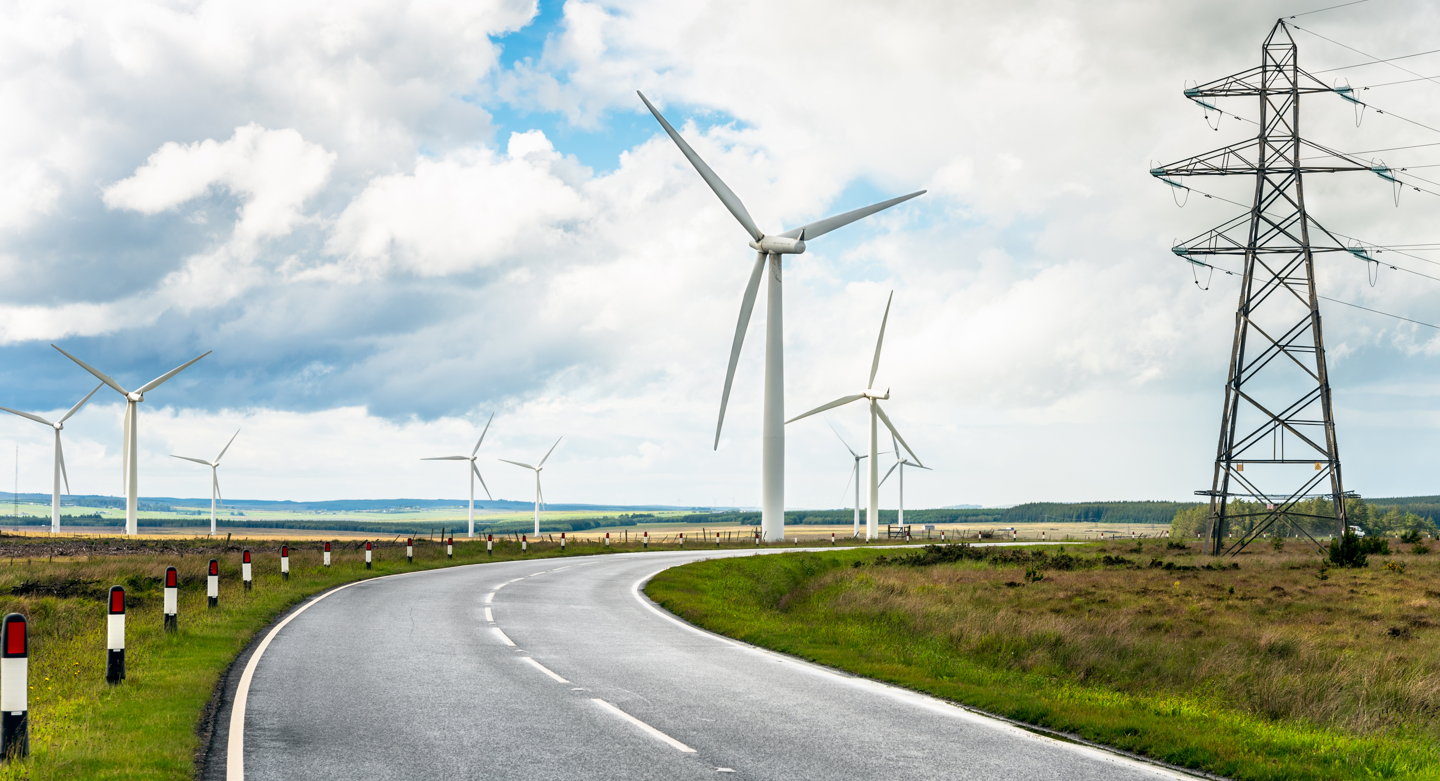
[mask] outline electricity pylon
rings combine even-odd
[[[1219,111],[1209,102],[1221,97],[1258,97],[1260,133],[1254,138],[1150,171],[1173,185],[1169,177],[1243,175],[1255,177],[1254,200],[1250,212],[1171,249],[1179,257],[1230,255],[1243,257],[1243,271],[1212,488],[1196,494],[1210,496],[1208,551],[1214,554],[1237,552],[1285,516],[1333,520],[1336,535],[1344,535],[1346,524],[1345,499],[1314,275],[1314,253],[1348,251],[1370,261],[1363,251],[1348,248],[1306,213],[1302,175],[1367,170],[1387,179],[1388,172],[1300,137],[1300,95],[1337,91],[1299,68],[1297,46],[1282,19],[1264,40],[1260,66],[1185,91],[1185,95],[1209,111]],[[1333,500],[1334,517],[1295,512],[1298,502],[1318,495]],[[1224,544],[1231,520],[1254,518],[1253,526],[1227,549]],[[1263,511],[1236,514],[1230,499],[1243,498],[1263,504]]]

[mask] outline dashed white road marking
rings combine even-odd
[[[570,682],[547,668],[531,657],[520,657],[538,670],[557,682],[562,683],[570,683]]]
[[[497,625],[491,629],[504,644],[511,647],[515,647],[516,645]]]
[[[491,607],[488,606],[484,608],[484,613],[486,621],[490,623],[495,623],[493,616]]]
[[[495,592],[491,592],[486,594],[484,599],[484,603],[488,605],[492,603]]]
[[[695,753],[695,750],[629,714],[612,704],[597,698],[591,698],[593,702],[608,712],[630,723],[640,729],[648,735],[670,746],[683,753]]]

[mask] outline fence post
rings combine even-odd
[[[247,592],[252,591],[252,570],[251,553],[249,549],[242,550],[242,574],[243,590]]]
[[[125,593],[123,587],[117,585],[110,588],[109,595],[107,625],[107,649],[106,682],[110,684],[119,684],[125,677]]]
[[[367,540],[365,544],[365,568],[368,570],[372,569],[372,542]]]
[[[165,576],[163,598],[164,631],[172,633],[178,631],[178,573],[176,568],[172,566],[166,569]]]
[[[214,608],[218,606],[219,586],[218,560],[211,559],[209,563],[207,582],[207,586],[208,608]]]
[[[12,613],[5,616],[0,631],[0,755],[7,759],[16,759],[28,756],[28,636],[26,619],[22,614]]]
[[[288,545],[282,545],[281,554],[280,570],[282,577],[282,581],[288,581],[290,568],[289,563],[289,554]]]

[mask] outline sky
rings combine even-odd
[[[748,238],[642,106],[637,89],[652,99],[770,233],[917,189],[927,195],[812,241],[804,255],[785,256],[785,405],[792,414],[863,389],[887,297],[894,295],[876,387],[892,391],[884,409],[931,472],[908,472],[906,506],[1189,497],[1209,485],[1238,287],[1235,277],[1196,275],[1168,249],[1242,212],[1253,185],[1236,177],[1199,183],[1184,204],[1148,170],[1254,135],[1255,99],[1230,99],[1219,118],[1183,98],[1183,88],[1252,67],[1276,18],[1293,14],[1302,67],[1368,101],[1364,114],[1331,93],[1304,98],[1305,136],[1428,179],[1440,174],[1440,92],[1439,54],[1351,67],[1440,48],[1440,6],[1412,0],[1375,0],[1310,14],[1325,3],[1251,1],[704,1],[254,2],[10,3],[0,10],[0,382],[0,405],[55,417],[96,386],[90,375],[50,347],[55,343],[132,389],[208,350],[210,355],[145,397],[139,422],[141,495],[205,496],[206,468],[168,456],[212,457],[239,431],[220,471],[224,494],[246,499],[463,498],[464,466],[420,458],[468,453],[493,413],[479,464],[495,499],[530,499],[532,475],[497,458],[534,462],[563,435],[543,474],[549,502],[758,506],[764,306],[751,319],[719,448],[711,449],[730,343],[753,257]],[[1440,457],[1440,330],[1329,302],[1322,305],[1346,487],[1371,497],[1440,493],[1430,466]],[[1327,227],[1381,246],[1435,243],[1440,199],[1360,172],[1307,179],[1310,214]],[[1440,255],[1383,255],[1417,274],[1327,254],[1316,266],[1322,296],[1440,325]],[[121,396],[104,387],[64,430],[70,489],[76,493],[120,494]],[[820,415],[787,428],[787,507],[846,507],[849,455]],[[9,414],[0,419],[0,472],[17,467],[20,491],[49,491],[51,431]],[[853,448],[864,447],[865,410],[855,404],[827,415]]]

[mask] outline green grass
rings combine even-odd
[[[1408,574],[1376,564],[1365,571],[1330,572],[1321,582],[1313,555],[1298,550],[1241,557],[1241,571],[1175,571],[1147,565],[1151,556],[1110,545],[1109,553],[1128,557],[1128,563],[1105,565],[1091,556],[1099,547],[1070,546],[1074,562],[963,561],[920,566],[875,565],[879,552],[856,551],[722,559],[672,568],[653,579],[645,590],[661,605],[696,624],[738,639],[1015,719],[1184,766],[1242,779],[1440,778],[1437,651],[1422,614],[1440,565],[1423,556],[1404,556]],[[1205,563],[1190,551],[1156,554],[1183,567]],[[1045,575],[1038,583],[1023,582],[1026,569]]]

